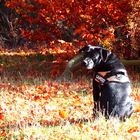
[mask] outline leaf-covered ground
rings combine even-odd
[[[48,77],[49,73],[44,73],[45,68],[47,71],[46,62],[38,56],[35,56],[34,59],[31,57],[22,57],[20,56],[17,60],[16,57],[11,57],[8,60],[7,57],[1,57],[0,80],[0,139],[19,140],[25,139],[28,140],[92,140],[140,140],[140,84],[139,73],[131,73],[130,77],[133,82],[133,96],[135,103],[135,111],[131,118],[124,122],[120,122],[116,119],[111,118],[107,122],[101,115],[98,120],[94,120],[94,116],[92,116],[93,103],[92,92],[92,84],[90,79],[83,77],[74,80],[70,82],[63,82],[52,80]]]

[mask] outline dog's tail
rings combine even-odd
[[[59,78],[59,79],[64,80],[70,80],[72,77],[72,71],[76,69],[81,65],[83,61],[82,61],[84,58],[84,53],[82,52],[78,54],[71,59],[67,64],[65,69],[62,74]]]

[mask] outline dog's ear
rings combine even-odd
[[[91,49],[90,48],[87,44],[86,46],[79,50],[79,53],[83,52],[87,53],[88,51],[89,53]]]

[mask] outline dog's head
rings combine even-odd
[[[79,53],[83,53],[84,54],[84,58],[83,62],[87,69],[92,69],[99,63],[100,59],[100,54],[99,56],[100,52],[99,54],[101,47],[88,45],[79,50]]]

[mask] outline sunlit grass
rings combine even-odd
[[[92,92],[90,82],[86,80],[83,82],[59,83],[55,81],[46,81],[44,77],[37,77],[29,80],[21,75],[21,79],[18,82],[13,78],[5,75],[1,80],[1,84],[0,95],[1,106],[4,112],[4,118],[1,122],[1,126],[6,126],[1,129],[1,139],[23,139],[53,140],[57,139],[76,140],[86,140],[90,139],[109,140],[138,140],[140,137],[140,128],[139,124],[140,120],[140,95],[139,97],[140,89],[139,83],[138,81],[133,84],[133,96],[135,100],[135,108],[136,112],[132,116],[132,117],[124,122],[120,122],[119,120],[111,118],[110,120],[106,121],[102,115],[95,122],[92,118],[92,110],[93,106],[92,101]],[[60,116],[59,112],[61,109],[66,115],[64,116]],[[70,117],[76,119],[74,120],[81,118],[78,122],[70,120]],[[82,121],[82,118],[86,118],[88,121]],[[49,93],[51,97],[46,97]],[[48,121],[53,122],[49,125]]]
[[[29,126],[24,127],[20,129],[10,130],[8,134],[12,140],[13,137],[19,139],[23,137],[30,140],[30,139],[53,140],[57,139],[59,140],[63,139],[66,140],[89,140],[93,139],[102,140],[106,139],[109,140],[135,140],[140,138],[139,127],[138,123],[136,120],[130,119],[125,122],[120,122],[116,119],[113,119],[113,118],[107,121],[103,118],[105,117],[99,116],[101,117],[97,120],[93,122],[90,121],[85,123],[81,123],[71,124],[68,122],[64,125],[63,123],[58,126],[52,126],[44,127],[39,125]],[[12,138],[11,136],[12,134]]]

